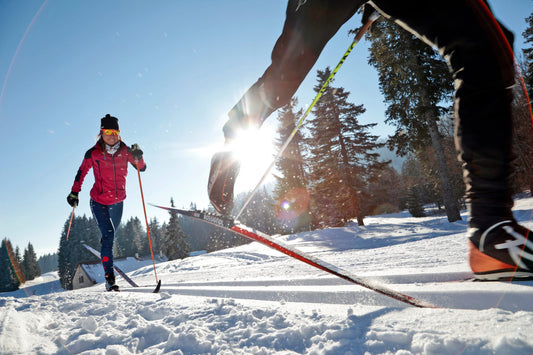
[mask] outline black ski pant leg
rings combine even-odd
[[[271,54],[272,62],[257,82],[253,84],[228,114],[229,120],[224,127],[225,138],[232,138],[234,134],[239,128],[256,127],[260,126],[272,112],[288,103],[317,60],[327,43],[337,32],[343,24],[351,18],[366,0],[289,0],[287,5],[285,22],[281,34],[278,38]]]
[[[511,116],[512,86],[515,81],[513,59],[508,44],[492,17],[486,11],[485,3],[478,0],[373,0],[372,4],[383,13],[428,43],[437,48],[447,61],[454,76],[456,90],[455,99],[456,121],[456,145],[463,163],[467,202],[470,210],[470,223],[472,227],[485,228],[496,221],[512,217],[511,209],[513,204],[510,178],[513,155],[511,148],[512,127]],[[512,43],[512,34],[503,28],[508,41]]]

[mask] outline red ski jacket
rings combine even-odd
[[[120,146],[116,153],[112,155],[106,153],[98,143],[86,152],[84,159],[77,173],[72,189],[73,192],[80,192],[84,179],[91,168],[93,169],[95,182],[90,192],[90,196],[94,201],[104,205],[110,205],[121,202],[126,198],[126,181],[128,162],[132,164],[136,168],[135,161],[130,152],[130,148],[124,143],[120,141]],[[142,158],[138,163],[140,171],[146,171],[146,164]]]

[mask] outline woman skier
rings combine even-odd
[[[115,232],[120,223],[123,209],[123,202],[126,197],[126,181],[128,162],[141,171],[146,171],[146,165],[143,159],[143,153],[137,144],[133,144],[130,149],[121,139],[120,132],[117,118],[107,114],[101,121],[100,131],[98,135],[96,144],[86,152],[81,165],[77,173],[70,193],[67,197],[68,203],[73,207],[77,206],[79,202],[78,194],[81,190],[84,179],[92,167],[95,181],[90,193],[90,207],[101,233],[101,258],[105,276],[107,291],[118,291],[119,287],[115,282],[115,277],[113,269],[113,247]]]

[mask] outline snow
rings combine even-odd
[[[421,309],[399,302],[338,278],[256,243],[179,260],[157,264],[157,274],[163,284],[160,294],[150,293],[155,285],[153,266],[147,266],[128,273],[138,284],[151,286],[132,289],[118,277],[118,282],[125,292],[107,293],[102,284],[74,291],[61,290],[56,273],[50,273],[25,284],[25,288],[11,293],[0,294],[0,354],[7,354],[198,354],[533,354],[533,282],[480,282],[458,281],[471,275],[467,264],[466,214],[461,222],[449,223],[443,215],[414,219],[406,213],[365,218],[366,227],[354,225],[275,238],[351,273],[440,306],[435,309]],[[515,215],[524,226],[532,227],[533,199],[525,198],[516,202]]]

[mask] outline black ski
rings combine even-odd
[[[141,287],[135,283],[129,276],[121,270],[118,266],[114,265],[114,270],[127,282],[134,288]],[[101,256],[99,252],[93,248],[85,244],[83,244],[85,248],[100,259],[101,259]],[[157,284],[155,289],[151,292],[154,293],[158,293],[160,289],[161,285],[161,280],[159,280]]]
[[[366,279],[359,277],[339,268],[320,259],[309,255],[297,249],[283,243],[259,231],[250,228],[236,222],[230,217],[199,211],[185,210],[173,207],[162,206],[151,204],[152,206],[175,212],[213,225],[261,243],[296,259],[329,273],[348,281],[369,289],[402,302],[421,308],[438,308],[437,306],[408,295],[406,295]]]

